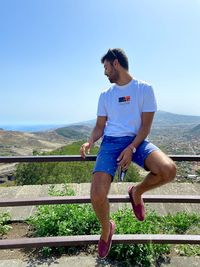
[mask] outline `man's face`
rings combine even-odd
[[[114,67],[114,62],[110,62],[106,60],[104,62],[104,73],[108,78],[111,83],[116,83],[119,79],[119,74],[118,70]]]

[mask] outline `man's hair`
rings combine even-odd
[[[113,49],[109,49],[105,55],[101,58],[101,63],[104,63],[105,59],[106,60],[112,63],[116,58],[120,64],[124,69],[128,70],[129,67],[128,62],[128,58],[123,50],[119,48],[115,48]]]

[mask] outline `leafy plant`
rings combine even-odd
[[[137,244],[131,245],[121,244],[119,245],[113,245],[110,252],[109,257],[114,260],[115,259],[121,261],[125,261],[129,264],[139,264],[139,266],[148,266],[156,260],[160,255],[164,254],[168,254],[170,251],[170,246],[166,244],[167,245],[143,244]],[[118,211],[112,215],[112,217],[116,223],[117,227],[116,230],[116,234],[157,234],[163,231],[161,222],[160,224],[159,216],[154,212],[148,212],[144,222],[140,222],[136,220],[131,209],[125,208]]]
[[[169,233],[181,234],[185,234],[191,227],[196,225],[200,225],[200,216],[194,213],[193,214],[189,214],[184,211],[183,212],[179,212],[174,215],[169,214],[161,218],[161,223],[166,226],[165,231],[167,231]]]
[[[0,234],[1,236],[5,234],[12,228],[11,226],[7,224],[8,222],[11,218],[10,214],[6,212],[5,213],[1,213],[0,216]]]
[[[197,171],[196,169],[196,174],[200,176],[200,169],[198,169]]]
[[[187,244],[189,245],[177,245],[175,248],[176,253],[177,253],[182,256],[189,256],[187,257],[194,256],[200,256],[200,245],[193,245]]]

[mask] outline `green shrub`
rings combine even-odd
[[[170,235],[170,233],[173,234],[173,233],[178,234],[184,234],[193,226],[197,226],[198,224],[200,229],[200,215],[194,214],[194,213],[189,214],[184,211],[183,212],[179,212],[174,215],[169,214],[163,217],[161,217],[161,222],[164,226],[165,224],[165,232],[167,231]]]
[[[175,248],[176,253],[177,253],[182,256],[188,256],[186,257],[195,256],[200,256],[200,245],[193,245],[187,244],[189,245],[177,245]]]
[[[1,213],[0,216],[0,234],[1,236],[5,234],[12,228],[11,226],[7,224],[8,222],[11,218],[10,214],[6,212],[5,213]]]
[[[200,176],[200,169],[198,169],[197,171],[196,169],[196,174]]]
[[[139,266],[148,266],[152,263],[162,255],[170,253],[170,246],[166,244],[167,245],[147,244],[137,244],[131,245],[121,244],[119,245],[113,245],[110,252],[109,257],[114,260],[115,259],[121,261],[125,261],[129,264],[139,264]],[[116,234],[158,234],[163,231],[162,226],[159,219],[160,217],[154,212],[147,212],[147,214],[144,222],[140,222],[133,217],[133,211],[128,208],[124,208],[126,209],[121,209],[116,212],[112,216],[116,224]]]
[[[17,169],[15,174],[16,184],[19,185],[49,184],[68,183],[76,183],[91,182],[92,174],[95,162],[84,161],[82,162],[62,162],[40,163],[23,163],[17,165]],[[79,141],[58,149],[49,153],[43,153],[39,155],[79,155],[80,146],[85,141]],[[138,171],[135,166],[131,165],[127,173],[125,180],[127,182],[135,182],[141,179]],[[95,147],[91,149],[91,154],[97,154],[99,148]],[[36,152],[33,153],[36,155]]]

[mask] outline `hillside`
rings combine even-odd
[[[0,154],[1,156],[18,155],[32,155],[33,150],[43,151],[47,151],[55,149],[62,146],[66,144],[68,140],[59,135],[55,133],[50,133],[46,132],[45,134],[41,133],[26,133],[14,131],[4,131],[0,130]]]
[[[196,136],[200,136],[200,124],[198,124],[198,125],[192,128],[189,133],[192,135]]]
[[[177,125],[175,126],[186,125],[195,125],[200,123],[200,116],[183,115],[177,114],[172,113],[163,111],[159,111],[155,113],[155,115],[153,125],[156,126],[172,126]]]
[[[82,125],[70,125],[72,126],[68,126],[56,129],[55,132],[60,135],[65,137],[66,138],[77,140],[78,139],[84,139],[88,137],[91,132],[92,128],[92,126]]]

